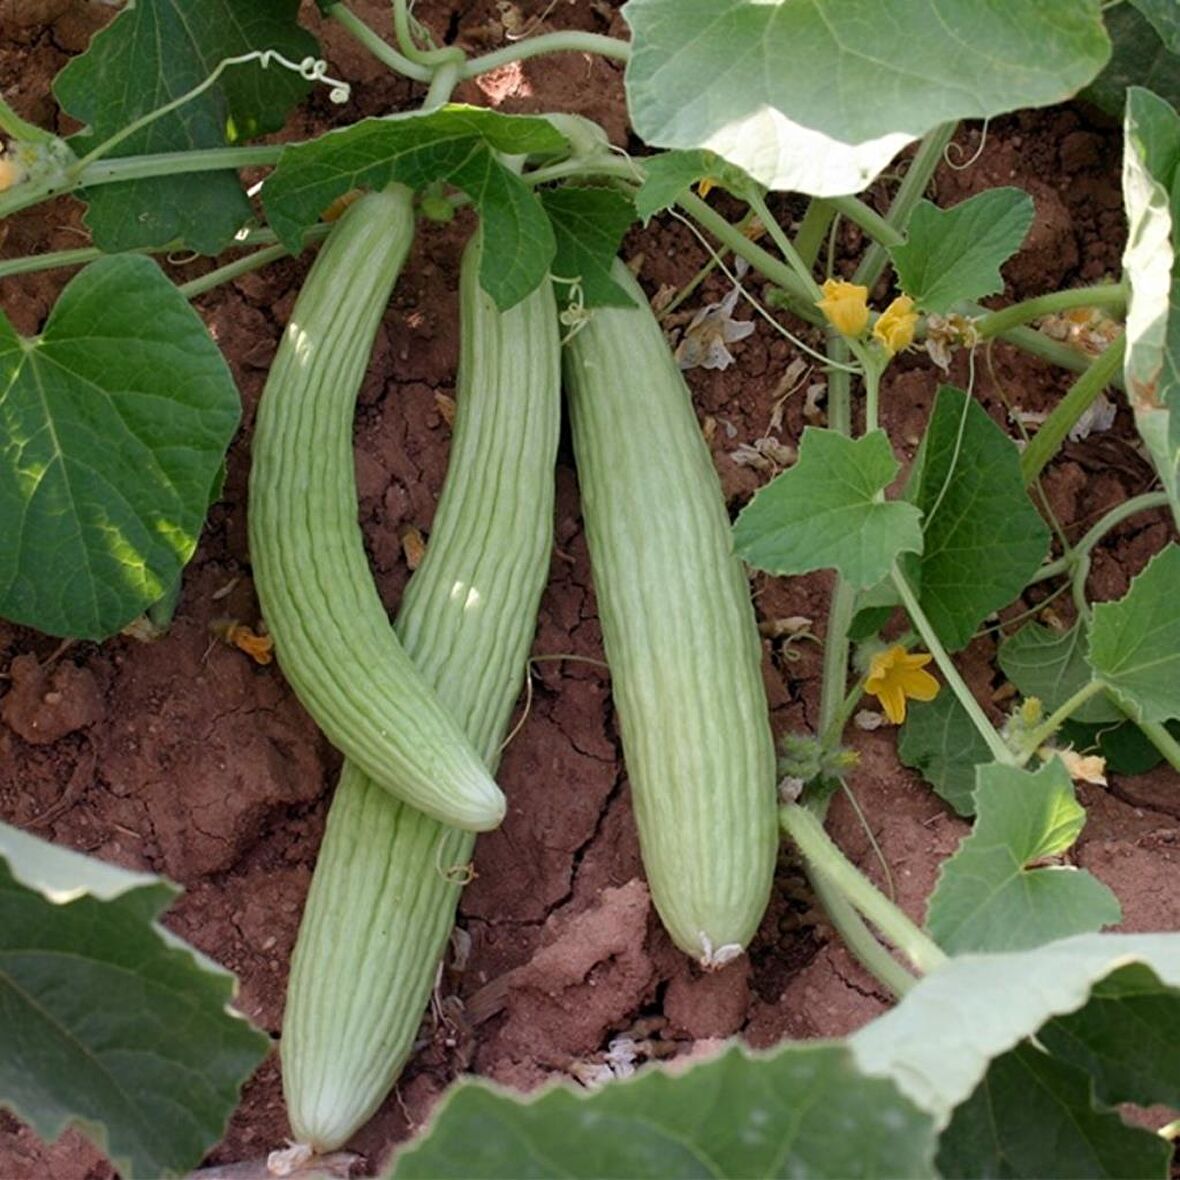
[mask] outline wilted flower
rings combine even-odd
[[[899,643],[873,655],[865,685],[865,691],[878,698],[888,719],[894,724],[900,724],[905,720],[907,698],[929,702],[936,696],[940,686],[937,680],[923,668],[933,659],[929,653],[909,654]]]
[[[896,297],[879,317],[873,328],[873,337],[882,344],[887,354],[891,356],[909,346],[913,342],[915,328],[919,317],[913,310],[913,301],[908,295],[901,295]]]
[[[868,287],[838,279],[827,279],[822,286],[824,298],[815,302],[828,321],[844,335],[850,337],[858,337],[863,333],[868,322],[869,313],[867,303]]]
[[[674,353],[680,370],[698,367],[723,370],[735,361],[726,345],[744,339],[754,332],[755,324],[751,321],[737,321],[732,318],[741,291],[735,286],[722,302],[706,306],[695,315]]]

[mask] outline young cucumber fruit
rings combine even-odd
[[[369,570],[358,521],[352,434],[355,402],[381,318],[413,237],[413,215],[409,190],[393,185],[383,192],[368,194],[349,207],[331,233],[302,288],[267,381],[255,423],[249,502],[250,548],[257,591],[282,669],[302,703],[330,740],[361,770],[384,788],[439,820],[476,831],[495,828],[504,816],[504,798],[473,748],[418,672],[393,632]]]
[[[564,364],[577,469],[594,582],[643,857],[654,904],[676,944],[708,967],[718,967],[740,953],[756,929],[769,899],[776,853],[775,756],[761,671],[761,648],[743,567],[733,552],[726,504],[688,392],[645,296],[626,268],[617,262],[612,276],[636,301],[633,309],[600,308],[567,345]]]
[[[560,402],[560,348],[553,294],[548,282],[508,312],[500,313],[478,284],[479,247],[474,241],[464,256],[461,279],[461,341],[456,418],[448,471],[423,562],[411,579],[395,624],[407,652],[448,711],[459,719],[489,768],[493,769],[522,680],[550,557]],[[413,1045],[450,931],[475,838],[395,801],[351,762],[346,762],[337,788],[294,953],[282,1033],[283,1084],[293,1133],[320,1151],[334,1149],[367,1120],[392,1087]]]

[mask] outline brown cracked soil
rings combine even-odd
[[[849,1033],[885,1008],[882,991],[838,944],[785,852],[771,905],[749,955],[717,974],[703,975],[672,947],[649,908],[620,754],[570,453],[564,444],[557,476],[556,548],[537,632],[531,709],[504,757],[500,779],[511,804],[503,829],[480,839],[459,922],[471,944],[463,971],[451,971],[397,1092],[350,1146],[374,1167],[425,1118],[439,1092],[463,1070],[528,1088],[553,1077],[586,1077],[616,1038],[631,1037],[642,1060],[682,1055],[713,1039],[740,1035],[753,1045]],[[276,665],[261,666],[212,634],[216,619],[258,623],[246,541],[245,496],[252,416],[279,334],[310,261],[307,256],[246,276],[196,302],[231,364],[245,407],[221,502],[213,509],[169,635],[152,644],[126,638],[69,645],[0,622],[0,819],[117,864],[162,873],[185,886],[166,924],[239,976],[241,1011],[277,1038],[287,965],[339,761],[295,700]],[[401,538],[411,525],[427,538],[447,459],[448,429],[437,395],[452,395],[457,348],[457,263],[470,220],[423,227],[383,325],[358,404],[356,444],[360,515],[377,583],[391,612],[409,575]],[[955,155],[969,166],[939,169],[936,196],[946,205],[994,184],[1018,184],[1034,196],[1038,218],[1026,246],[1007,268],[1005,301],[1117,273],[1122,242],[1118,127],[1080,106],[995,120],[982,144],[977,126],[961,130]],[[1079,791],[1090,817],[1074,858],[1116,890],[1129,930],[1180,928],[1180,794],[1174,774],[1163,770]],[[861,759],[850,780],[901,902],[915,918],[966,826],[896,759],[894,732],[849,730]],[[688,379],[733,512],[770,476],[733,458],[765,434],[794,346],[760,322],[727,371],[692,370]],[[79,0],[4,8],[0,71],[8,98],[26,118],[54,125],[49,79],[113,10]],[[465,85],[458,97],[513,112],[565,109],[599,120],[618,144],[629,143],[619,70],[614,65],[572,56],[532,62]],[[1109,507],[1148,488],[1152,478],[1123,407],[1112,430],[1069,445],[1043,478],[1046,497],[1067,535],[1077,537]],[[474,51],[501,45],[513,12],[541,19],[534,29],[569,27],[623,34],[616,4],[433,0],[417,10],[438,36],[457,32]],[[1011,429],[1006,405],[1043,412],[1069,385],[1066,375],[1000,344],[977,367],[975,392],[996,421]],[[822,651],[815,642],[766,638],[765,675],[776,733],[815,727]],[[111,1169],[76,1132],[47,1148],[14,1120],[0,1114],[0,1175],[9,1180],[108,1178]],[[274,1054],[253,1078],[211,1163],[258,1159],[288,1135]],[[702,246],[677,222],[659,218],[624,244],[650,294],[683,285],[707,259]],[[940,378],[922,353],[893,365],[882,395],[883,417],[904,463],[912,458]],[[1170,534],[1162,511],[1125,522],[1095,554],[1089,589],[1095,600],[1117,597]],[[358,84],[351,115],[405,108],[417,95],[329,27],[322,32],[335,72]],[[753,587],[761,623],[802,616],[822,641],[830,579],[822,574],[785,581],[756,576]],[[81,208],[64,200],[22,214],[0,229],[5,256],[77,245]],[[68,274],[53,272],[5,280],[1,305],[21,332],[37,332]],[[967,681],[996,719],[1005,700],[993,634],[977,640],[962,659]],[[835,800],[830,830],[858,864],[881,882],[880,861],[847,799]],[[342,117],[317,93],[286,132],[303,137]],[[779,441],[794,445],[807,421],[803,391],[787,399]],[[839,231],[840,266],[849,267],[866,243],[853,225]],[[715,274],[687,308],[722,299],[728,284]],[[382,0],[354,5],[379,28],[389,6]],[[1003,613],[1009,620],[1044,599],[1043,587]],[[776,211],[789,222],[800,207],[780,198]],[[187,279],[211,264],[170,268]],[[961,358],[949,379],[967,381]]]

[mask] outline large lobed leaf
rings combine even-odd
[[[208,78],[221,61],[253,51],[277,50],[296,63],[319,52],[314,38],[297,24],[298,0],[252,0],[248,5],[228,0],[136,0],[95,36],[86,52],[71,60],[55,79],[54,90],[63,109],[87,126],[72,144],[82,155],[138,118],[180,97]],[[213,255],[223,249],[252,214],[250,204],[234,171],[228,170],[200,175],[165,176],[96,187],[85,192],[89,207],[86,220],[98,246],[108,252],[162,246],[178,238],[197,251]],[[229,67],[209,90],[121,142],[111,157],[223,146],[282,128],[287,111],[305,95],[309,84],[299,75],[273,64],[265,70],[257,63]]]
[[[553,230],[537,195],[497,155],[553,154],[568,150],[567,138],[546,118],[504,115],[480,108],[451,105],[430,113],[366,119],[307,143],[287,147],[262,193],[269,222],[283,243],[295,252],[300,248],[303,231],[315,222],[334,199],[355,188],[381,188],[395,181],[416,189],[440,180],[454,185],[470,195],[483,220],[485,248],[481,258],[480,282],[501,309],[507,309],[533,291],[546,276],[557,250]]]
[[[944,211],[926,200],[918,202],[908,224],[906,242],[889,250],[902,288],[924,312],[946,313],[959,301],[978,299],[1004,290],[999,267],[1019,249],[1032,224],[1034,213],[1033,199],[1023,190],[1010,187],[988,189]]]
[[[53,1141],[70,1124],[78,1124],[115,1162],[126,1179],[185,1175],[221,1136],[243,1082],[269,1049],[269,1040],[228,1009],[234,979],[155,924],[178,890],[162,878],[128,872],[49,844],[0,823],[0,1103],[30,1123],[40,1136]]]
[[[909,562],[924,610],[943,643],[953,651],[965,647],[982,620],[991,612],[1008,604],[1020,593],[1044,558],[1050,534],[1025,491],[1017,449],[977,402],[958,389],[944,385],[939,391],[906,495],[923,511],[924,548],[920,559]]]
[[[1091,628],[1089,661],[1098,677],[1108,686],[1125,709],[1136,720],[1158,722],[1180,717],[1180,546],[1173,543],[1156,555],[1134,580],[1124,599],[1095,606]]]
[[[1059,759],[1054,758],[1035,773],[994,763],[977,767],[974,801],[977,818],[973,831],[964,838],[955,854],[941,865],[938,883],[928,905],[928,928],[943,948],[951,953],[1022,950],[1119,922],[1122,910],[1111,891],[1087,871],[1040,862],[1063,855],[1075,842],[1085,822],[1085,811],[1076,801],[1071,779]]]
[[[900,470],[884,431],[877,430],[855,441],[831,430],[809,427],[803,431],[797,463],[761,489],[740,515],[734,527],[735,551],[750,564],[781,576],[834,567],[856,588],[868,587],[883,579],[901,553],[920,551],[922,542],[919,512],[911,503],[876,499]]]
[[[1056,103],[1070,96],[1099,73],[1110,52],[1097,0],[989,0],[908,0],[903,4],[867,4],[862,0],[630,0],[624,11],[633,35],[633,54],[626,73],[628,104],[637,134],[656,147],[711,149],[767,186],[827,196],[855,192],[867,185],[903,145],[941,123],[958,118],[985,118],[1018,108]]]
[[[815,1177],[932,1176],[933,1139],[929,1119],[900,1096],[892,1083],[859,1074],[847,1050],[838,1044],[797,1045],[759,1056],[736,1046],[678,1076],[661,1069],[645,1070],[633,1080],[610,1084],[590,1095],[559,1085],[527,1099],[479,1082],[460,1082],[441,1104],[426,1134],[398,1154],[390,1176],[402,1180],[548,1180],[553,1176],[650,1178]]]
[[[117,631],[167,591],[191,556],[239,414],[238,397],[226,363],[198,316],[152,260],[127,255],[100,259],[79,273],[64,289],[40,337],[23,339],[0,314],[0,615],[56,635],[101,639]]]

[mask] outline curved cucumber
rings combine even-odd
[[[345,212],[322,249],[302,289],[268,377],[255,424],[249,502],[250,549],[258,594],[283,672],[299,698],[333,744],[379,785],[438,819],[473,831],[494,828],[504,816],[504,798],[469,742],[424,681],[395,636],[372,579],[358,522],[352,435],[355,403],[378,326],[412,239],[413,217],[409,190],[394,186],[361,198]]]
[[[408,585],[396,625],[408,654],[492,769],[520,688],[551,550],[555,463],[560,417],[560,350],[554,297],[549,283],[503,314],[478,286],[479,248],[473,242],[464,257],[461,281],[462,330],[456,419],[448,471],[423,562]],[[454,919],[464,869],[471,858],[474,838],[394,801],[353,764],[346,763],[334,799],[293,958],[282,1037],[283,1085],[295,1136],[324,1152],[342,1144],[370,1116],[392,1087],[413,1045]]]
[[[729,522],[720,485],[680,373],[645,296],[627,269],[617,262],[612,276],[638,303],[635,309],[599,308],[566,347],[565,369],[580,490],[596,593],[645,867],[654,903],[677,945],[711,968],[740,954],[759,923],[771,890],[777,843],[774,751],[761,670],[761,647],[743,568],[732,549]]]

